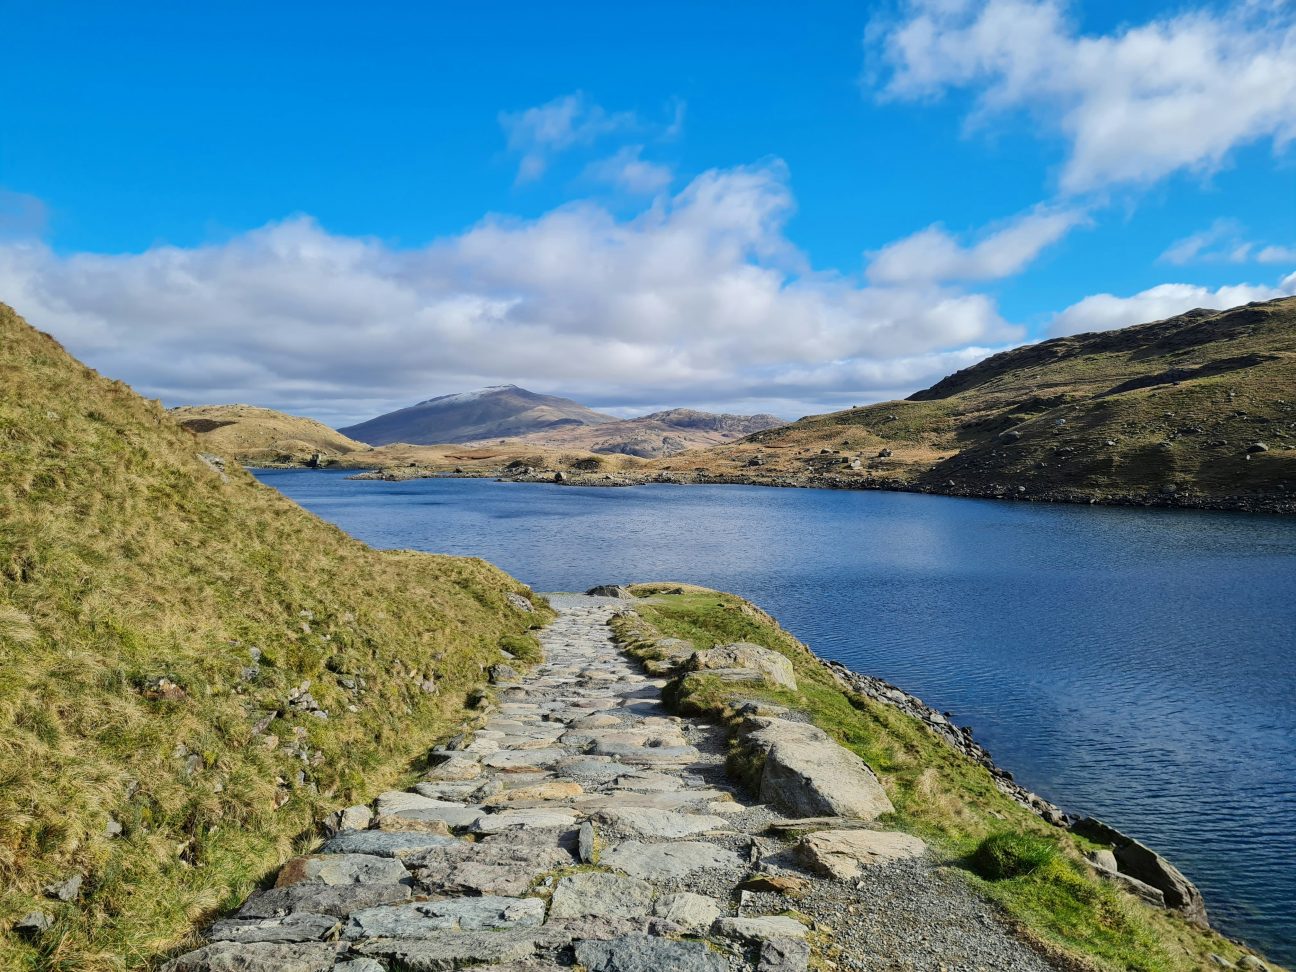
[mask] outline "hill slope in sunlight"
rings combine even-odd
[[[196,919],[239,898],[280,863],[322,810],[356,801],[401,779],[429,745],[463,717],[465,697],[501,652],[549,614],[521,585],[484,561],[369,549],[233,467],[223,470],[200,458],[196,441],[159,406],[87,368],[0,303],[0,968],[93,970],[135,967],[184,940]],[[54,925],[42,934],[25,938],[12,925],[33,910],[47,913]],[[67,902],[53,899],[42,889],[78,876],[83,883]]]

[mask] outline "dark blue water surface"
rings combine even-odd
[[[694,582],[739,593],[759,603],[821,655],[894,682],[973,727],[977,738],[1026,785],[1073,812],[1091,813],[1142,839],[1172,859],[1202,888],[1215,924],[1289,963],[1296,958],[1296,518],[977,501],[895,493],[717,487],[578,488],[472,480],[352,481],[329,471],[260,471],[260,479],[372,545],[482,556],[540,590],[583,590],[595,584],[655,580]]]

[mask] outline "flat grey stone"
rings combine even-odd
[[[300,883],[334,885],[363,884],[383,884],[400,883],[409,877],[408,871],[400,861],[391,858],[360,854],[322,854],[295,858],[283,866],[276,881],[276,887],[284,887]]]
[[[496,834],[517,829],[569,829],[576,826],[577,818],[572,814],[556,810],[540,809],[512,809],[481,815],[471,828],[477,833]]]
[[[522,898],[483,896],[411,903],[367,909],[353,914],[343,931],[343,937],[349,940],[364,938],[425,938],[446,931],[476,931],[539,926],[544,921],[545,909],[543,901],[537,898]]]
[[[227,919],[216,922],[206,934],[210,941],[252,942],[276,942],[289,943],[325,940],[338,926],[340,921],[337,917],[298,911],[279,918],[251,919]]]
[[[455,838],[432,834],[413,832],[394,832],[368,830],[343,833],[325,842],[320,852],[326,854],[361,854],[402,859],[431,848],[454,842]]]
[[[164,966],[165,972],[326,972],[334,968],[336,951],[333,945],[322,943],[250,943],[216,942],[181,956]]]
[[[683,841],[660,844],[645,844],[631,839],[618,844],[602,856],[602,864],[637,878],[656,881],[683,877],[700,869],[735,869],[743,866],[743,861],[736,853],[708,843]]]
[[[774,938],[785,938],[804,939],[809,931],[805,926],[792,918],[783,916],[745,917],[721,917],[714,922],[711,931],[716,936],[746,941],[762,941]]]
[[[537,876],[556,869],[573,865],[577,862],[571,851],[562,846],[553,831],[511,831],[474,843],[464,841],[431,850],[410,862],[419,881],[434,891],[449,893],[471,893],[516,896],[525,892]]]
[[[645,881],[601,872],[588,872],[561,878],[554,892],[550,908],[550,919],[587,917],[618,918],[646,917],[652,913],[655,889]]]
[[[727,822],[724,818],[707,815],[683,814],[669,810],[644,807],[632,807],[623,809],[606,809],[597,813],[597,820],[618,832],[654,838],[671,839],[686,837],[727,828]]]
[[[808,942],[799,939],[783,938],[770,938],[761,943],[756,972],[805,972],[809,969],[810,949]]]
[[[382,938],[359,942],[353,947],[363,955],[386,960],[404,972],[444,972],[487,962],[500,963],[521,962],[535,957],[538,943],[550,941],[548,937],[533,929],[506,929],[501,931],[469,932],[445,932],[419,940]]]
[[[662,896],[655,902],[653,914],[657,917],[667,920],[694,934],[705,934],[723,913],[720,903],[712,898],[691,892],[679,892]]]
[[[412,888],[403,883],[331,886],[315,884],[301,884],[258,892],[249,898],[237,913],[239,918],[271,918],[302,912],[342,917],[361,909],[409,900]]]
[[[608,941],[584,941],[576,943],[575,954],[577,963],[584,966],[589,972],[687,972],[728,972],[729,966],[721,956],[709,951],[704,944],[693,942],[676,942],[661,938],[636,935],[628,935]]]

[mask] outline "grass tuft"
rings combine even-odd
[[[976,873],[989,880],[996,881],[1033,874],[1053,863],[1059,857],[1059,849],[1056,842],[1035,834],[1010,831],[1002,831],[984,838],[976,847],[969,857],[969,864]]]

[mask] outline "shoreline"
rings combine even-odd
[[[1170,494],[1123,494],[1089,495],[1080,492],[1032,494],[1003,486],[980,489],[969,487],[942,487],[878,477],[865,478],[819,475],[804,477],[765,477],[737,474],[713,474],[696,472],[692,474],[658,473],[651,475],[608,474],[582,475],[556,470],[509,475],[506,470],[463,471],[413,470],[408,472],[403,468],[357,468],[349,479],[397,482],[413,479],[493,479],[499,482],[538,483],[578,487],[626,488],[644,485],[743,485],[770,488],[898,492],[954,498],[1144,509],[1176,509],[1277,515],[1296,514],[1296,498],[1198,497],[1187,491]],[[335,464],[308,467],[296,463],[253,468],[342,468]]]

